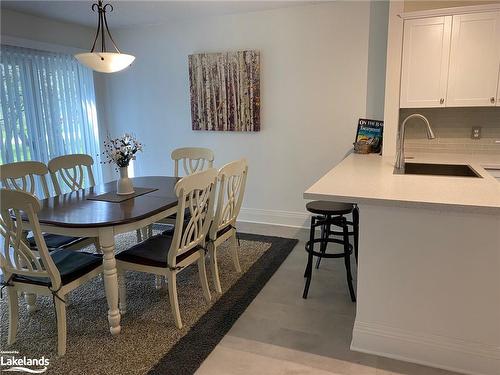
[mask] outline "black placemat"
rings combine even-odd
[[[118,195],[115,191],[104,193],[99,195],[91,196],[87,197],[88,200],[107,201],[105,202],[119,203],[151,192],[159,189],[155,188],[134,187],[134,193],[126,195]]]

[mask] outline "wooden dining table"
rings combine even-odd
[[[116,191],[116,185],[115,181],[41,200],[41,209],[38,213],[38,217],[42,231],[48,233],[78,237],[91,237],[98,238],[103,255],[103,276],[108,308],[108,318],[111,335],[117,335],[121,332],[118,293],[118,282],[115,255],[115,235],[128,232],[143,228],[175,213],[177,209],[177,199],[174,189],[175,185],[179,178],[162,176],[132,177],[134,187],[150,188],[155,190],[133,198],[128,199],[118,203],[93,199],[98,195]]]

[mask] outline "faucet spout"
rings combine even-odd
[[[399,130],[399,143],[397,151],[395,166],[397,170],[403,170],[405,161],[404,150],[405,134],[406,124],[410,119],[417,118],[422,120],[426,126],[426,134],[428,139],[434,139],[435,135],[431,127],[430,123],[426,117],[420,114],[412,114],[404,119]]]

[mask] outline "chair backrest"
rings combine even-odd
[[[213,151],[207,148],[189,147],[181,148],[176,149],[171,153],[171,157],[174,162],[174,173],[175,177],[180,177],[179,164],[182,166],[183,175],[187,176],[205,169],[213,167],[214,157]]]
[[[43,193],[42,199],[49,197],[49,194],[46,176],[49,172],[47,167],[44,163],[36,161],[22,161],[0,165],[0,180],[4,188],[23,191],[35,194],[37,185],[36,181],[39,180]]]
[[[0,212],[0,231],[5,240],[3,248],[3,254],[0,255],[0,266],[7,279],[13,274],[32,277],[43,277],[50,278],[51,282],[51,287],[55,290],[59,289],[61,283],[60,274],[51,257],[50,256],[39,225],[37,214],[41,207],[37,198],[32,194],[18,190],[14,190],[2,188],[0,191],[1,205]],[[31,230],[35,240],[38,252],[33,252],[29,247],[24,240],[24,231]],[[24,219],[29,223],[30,228],[26,228]]]
[[[214,217],[213,223],[210,229],[210,239],[215,240],[217,236],[217,232],[228,226],[235,226],[237,218],[239,214],[243,200],[246,183],[248,168],[245,158],[225,165],[218,171],[218,192],[217,205]]]
[[[48,167],[54,187],[57,195],[63,194],[60,183],[61,180],[72,192],[83,188],[93,187],[95,184],[94,176],[92,170],[92,166],[94,162],[91,156],[84,154],[70,154],[57,157],[49,161]],[[84,169],[86,169],[88,181],[86,182]]]
[[[213,218],[215,197],[217,171],[210,167],[208,170],[196,173],[185,177],[178,181],[175,187],[175,192],[178,198],[178,205],[176,217],[176,223],[173,237],[167,260],[170,267],[174,267],[178,256],[188,251],[197,246],[203,246]],[[188,223],[184,224],[185,207],[189,207],[190,217]]]

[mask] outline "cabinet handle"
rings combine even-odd
[[[490,102],[494,104],[495,102],[495,97],[491,97],[490,100]]]
[[[444,98],[441,98],[439,102],[441,104],[445,103],[444,102]]]

